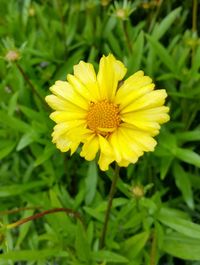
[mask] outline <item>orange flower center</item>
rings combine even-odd
[[[89,128],[95,132],[105,136],[112,132],[119,126],[120,122],[119,110],[118,106],[105,100],[96,103],[92,102],[91,103],[88,111],[87,120],[87,124]]]

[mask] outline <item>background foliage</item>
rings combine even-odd
[[[0,265],[26,264],[30,265],[57,264],[61,265],[124,264],[133,265],[180,264],[200,265],[200,178],[199,174],[200,162],[199,148],[200,132],[199,121],[200,111],[200,40],[198,36],[197,12],[198,4],[197,0],[191,1],[152,1],[143,0],[131,1],[82,0],[78,1],[50,0],[0,0],[0,27],[1,45],[0,78],[0,215],[2,226],[44,210],[59,207],[65,207],[73,209],[81,214],[84,225],[72,216],[60,213],[45,216],[14,229],[2,231],[0,235],[1,246]],[[106,247],[99,251],[99,239],[102,227],[108,194],[113,172],[112,166],[107,173],[101,173],[94,162],[90,163],[80,158],[78,152],[72,156],[60,153],[51,142],[51,133],[53,124],[48,117],[50,112],[43,98],[49,93],[48,88],[58,79],[64,80],[66,76],[81,59],[93,63],[96,67],[101,54],[113,53],[117,58],[123,61],[128,68],[128,75],[140,69],[153,78],[158,88],[165,88],[168,93],[168,104],[171,110],[171,121],[162,127],[161,133],[157,139],[159,143],[155,152],[142,157],[137,164],[121,170],[106,239]],[[16,52],[19,60],[14,61],[8,60],[8,54],[11,50]]]

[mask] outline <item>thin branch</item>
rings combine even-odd
[[[33,210],[40,209],[43,207],[37,206],[33,207],[20,207],[22,208],[8,210],[0,211],[0,215],[14,214],[22,211],[29,210]]]
[[[16,62],[17,63],[15,63],[17,67],[24,79],[26,81],[29,86],[31,90],[41,101],[45,106],[46,108],[47,106],[46,104],[43,97],[39,94],[37,90],[34,86],[32,82],[21,66]]]
[[[7,230],[8,229],[11,229],[19,226],[30,221],[34,220],[49,214],[60,212],[64,212],[71,216],[72,216],[78,219],[82,222],[82,221],[81,217],[79,213],[71,209],[67,208],[55,208],[53,209],[47,210],[28,217],[26,218],[24,218],[16,222],[6,225]]]
[[[156,265],[156,254],[157,242],[155,229],[152,234],[152,241],[151,245],[150,260],[150,265]]]
[[[119,177],[119,169],[120,169],[118,165],[116,163],[115,170],[115,176],[114,174],[110,190],[109,195],[108,203],[106,212],[105,217],[104,223],[100,240],[100,249],[102,249],[104,247],[106,234],[107,230],[108,223],[110,215],[111,207],[112,207],[112,203],[116,188],[117,181]]]

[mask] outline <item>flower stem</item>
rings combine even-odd
[[[44,216],[45,215],[58,212],[64,212],[68,214],[73,216],[73,217],[77,218],[81,221],[82,221],[81,217],[79,213],[72,210],[73,209],[63,208],[55,208],[53,209],[47,210],[28,217],[26,218],[24,218],[16,222],[6,225],[7,230],[8,229],[11,229],[19,226],[30,221],[37,219]]]
[[[128,33],[127,26],[127,21],[123,20],[122,22],[122,26],[124,33],[127,45],[130,52],[131,54],[132,52],[132,44]]]
[[[112,205],[113,198],[115,193],[117,181],[119,177],[119,169],[120,169],[118,165],[116,163],[115,168],[115,174],[114,174],[110,190],[109,195],[108,203],[106,212],[105,216],[104,223],[100,240],[100,248],[101,250],[104,246],[105,240],[107,229],[110,213]]]
[[[192,30],[195,34],[197,31],[197,19],[198,9],[198,5],[197,0],[193,0],[193,4],[192,19]]]
[[[193,0],[192,16],[192,26],[193,38],[197,38],[197,33],[198,35],[197,28],[197,19],[198,9],[198,5],[197,0]],[[195,55],[196,45],[193,45],[192,47],[191,60],[191,61],[192,66],[194,61]]]
[[[66,43],[66,39],[65,24],[64,17],[63,8],[62,4],[60,0],[57,0],[57,5],[60,18],[62,31],[62,35],[64,48],[64,58],[66,58],[67,48]]]
[[[34,86],[32,82],[21,66],[16,61],[16,65],[18,69],[25,81],[29,86],[33,94],[35,94],[41,101],[45,106],[46,108],[47,106],[43,98],[38,92],[36,88]]]
[[[154,12],[149,25],[150,25],[148,31],[149,34],[153,29],[155,25],[156,21],[160,11],[162,3],[163,3],[163,0],[160,0],[157,5],[155,12]]]
[[[156,244],[157,246],[156,234],[155,229],[152,234],[152,241],[151,246],[150,261],[150,265],[156,265],[156,246],[157,248]]]
[[[0,211],[0,215],[5,215],[19,213],[17,212],[28,210],[34,210],[42,208],[39,206],[38,207],[36,206],[34,207],[20,207],[22,208],[8,210]]]

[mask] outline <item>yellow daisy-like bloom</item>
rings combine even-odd
[[[54,111],[49,117],[57,123],[52,134],[53,142],[63,153],[71,149],[71,154],[75,152],[80,143],[82,143],[82,152],[79,154],[87,160],[94,160],[99,150],[99,157],[98,164],[102,170],[107,170],[110,163],[116,161],[119,166],[127,166],[131,163],[135,163],[144,152],[153,151],[156,145],[156,141],[152,138],[159,133],[160,124],[167,122],[169,119],[169,107],[163,106],[167,95],[164,89],[158,90],[154,90],[154,85],[151,78],[144,75],[143,71],[139,71],[132,75],[122,83],[121,81],[124,77],[127,70],[121,61],[116,60],[112,53],[107,56],[103,56],[100,61],[99,70],[97,76],[92,64],[81,61],[79,64],[74,66],[74,75],[68,74],[67,81],[57,81],[50,89],[53,94],[46,97],[46,101]]]

